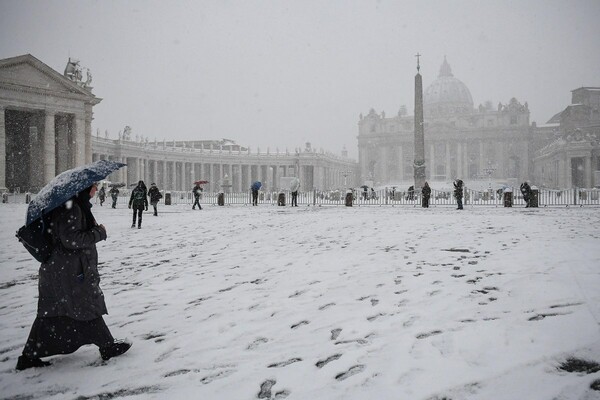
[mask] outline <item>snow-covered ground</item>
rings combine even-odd
[[[52,357],[52,367],[15,372],[14,367],[35,316],[38,266],[13,236],[25,217],[26,205],[0,205],[0,398],[89,399],[245,399],[268,398],[311,399],[598,399],[600,392],[589,389],[600,373],[569,373],[558,368],[568,357],[600,362],[600,208],[542,208],[538,209],[470,207],[461,212],[451,208],[373,207],[207,207],[197,212],[182,206],[161,206],[158,218],[146,212],[142,230],[130,229],[130,210],[95,206],[93,210],[99,222],[107,226],[108,240],[99,244],[101,281],[110,314],[105,318],[115,337],[127,337],[135,343],[127,354],[103,363],[96,348],[88,345],[71,355]]]

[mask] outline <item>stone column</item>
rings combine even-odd
[[[253,182],[252,179],[252,165],[250,164],[248,165],[247,166],[247,187],[244,188],[244,191],[250,190],[249,189]]]
[[[85,134],[85,164],[92,162],[92,130],[91,126],[92,116],[92,109],[91,105],[86,105],[85,120],[85,126],[84,130]]]
[[[181,185],[180,186],[180,190],[186,190],[188,184],[186,184],[187,180],[186,173],[186,165],[185,161],[181,161],[180,178]]]
[[[74,143],[74,167],[85,165],[86,161],[86,148],[85,115],[81,114],[76,114],[74,118],[74,133],[73,137]]]
[[[459,143],[456,143],[457,149],[456,160],[457,172],[457,176],[456,178],[464,180],[464,178],[462,174],[462,145],[459,141]]]
[[[445,174],[446,180],[450,180],[452,179],[451,172],[451,159],[450,142],[446,140],[445,145],[445,161],[446,169]]]
[[[6,140],[5,117],[5,108],[0,105],[0,192],[7,190],[6,185]]]
[[[468,147],[468,143],[464,141],[463,146],[463,178],[461,179],[465,180],[469,178],[469,167],[468,169],[469,164]]]
[[[389,175],[388,166],[387,147],[383,146],[381,147],[380,148],[380,159],[381,167],[380,184],[384,184],[388,182]]]
[[[430,179],[433,180],[435,175],[436,175],[436,171],[435,152],[435,147],[434,143],[431,143],[430,146]]]
[[[171,186],[172,190],[176,191],[178,190],[177,183],[177,163],[178,162],[174,161],[172,163],[172,182]]]
[[[479,165],[478,172],[480,175],[483,174],[484,165],[484,144],[482,139],[479,144]]]
[[[161,167],[162,167],[161,186],[162,189],[164,190],[168,190],[167,186],[168,178],[167,180],[168,174],[168,166],[167,161],[163,159]]]
[[[399,168],[398,172],[399,174],[399,181],[403,181],[404,179],[404,167],[403,152],[403,148],[401,144],[399,147],[399,158],[398,156]],[[346,181],[347,183],[351,182],[351,178],[349,177],[348,176]]]
[[[44,156],[44,183],[48,183],[56,174],[56,164],[55,143],[56,139],[55,132],[55,113],[52,111],[46,111],[45,114],[44,137],[44,148],[43,152]]]
[[[584,163],[585,179],[586,188],[591,188],[593,187],[592,176],[593,172],[592,171],[592,159],[591,154],[590,156],[586,156],[584,159]]]
[[[207,179],[210,183],[209,182],[209,187],[212,188],[213,193],[214,192],[216,187],[215,177],[213,175],[213,170],[214,170],[213,166],[212,161],[211,162],[205,165],[205,166],[207,169],[208,179]]]

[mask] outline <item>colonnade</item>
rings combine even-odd
[[[204,187],[210,191],[224,191],[242,192],[248,190],[254,181],[261,181],[265,190],[287,189],[284,177],[299,177],[301,184],[301,190],[330,190],[356,186],[357,182],[357,163],[349,159],[316,152],[251,154],[247,152],[232,152],[225,150],[218,150],[207,152],[182,148],[154,146],[141,143],[92,138],[93,151],[92,161],[104,159],[120,162],[128,165],[110,175],[107,179],[113,182],[121,182],[129,186],[134,185],[141,179],[147,184],[154,183],[162,190],[184,191],[191,190],[195,181],[202,180],[209,181]]]

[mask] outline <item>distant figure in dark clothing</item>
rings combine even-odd
[[[291,206],[294,207],[298,207],[297,201],[298,195],[298,190],[291,192],[292,197],[291,200]]]
[[[195,209],[195,206],[198,205],[200,211],[202,208],[199,202],[200,197],[203,190],[201,186],[198,184],[196,184],[192,190],[194,197],[195,200],[193,205],[192,209]]]
[[[97,243],[108,238],[104,225],[98,225],[91,211],[90,199],[96,192],[96,184],[79,193],[64,204],[53,210],[50,215],[51,234],[54,245],[50,258],[40,266],[39,273],[37,315],[22,353],[17,362],[16,370],[48,366],[49,362],[43,361],[41,357],[72,353],[85,344],[93,344],[99,347],[101,357],[105,360],[125,353],[132,345],[123,341],[115,341],[102,316],[108,313],[99,281]]]
[[[431,189],[428,183],[426,181],[422,189],[422,207],[427,208],[429,207],[429,202],[431,194]]]
[[[143,181],[141,179],[137,185],[132,192],[129,203],[129,208],[132,209],[133,207],[133,217],[132,228],[134,228],[136,224],[136,216],[137,214],[138,226],[137,224],[138,229],[141,229],[143,210],[148,211],[147,189]]]
[[[363,186],[363,199],[366,200],[368,199],[368,188],[365,184],[365,186]]]
[[[112,207],[113,209],[116,208],[117,201],[118,199],[119,191],[117,187],[112,187],[110,191],[108,192],[111,194],[112,202]]]
[[[102,186],[98,193],[98,196],[100,201],[100,205],[102,206],[105,200],[106,194],[104,186]]]
[[[252,197],[252,204],[253,206],[257,206],[258,202],[258,196],[259,192],[258,189],[252,188],[251,187]]]
[[[160,200],[162,197],[162,195],[157,187],[155,183],[152,183],[150,188],[148,191],[148,195],[150,198],[150,204],[153,206],[154,212],[153,216],[157,216],[157,205]]]
[[[526,203],[526,208],[531,206],[529,205],[531,205],[532,190],[530,186],[527,182],[523,182],[520,186],[520,190],[523,196],[523,198]]]
[[[412,201],[414,200],[414,193],[415,191],[414,186],[410,186],[408,189],[408,195],[407,200]]]
[[[463,181],[459,179],[458,179],[453,182],[454,187],[454,195],[457,201],[457,205],[458,205],[457,209],[462,210],[463,208],[462,199],[463,201]]]

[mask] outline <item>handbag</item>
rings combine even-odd
[[[36,220],[31,224],[22,226],[16,233],[16,237],[23,245],[28,252],[38,261],[42,263],[46,262],[50,257],[54,248],[53,240],[50,233],[47,232],[43,219],[41,218]]]

